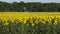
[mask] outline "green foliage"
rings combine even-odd
[[[15,2],[11,3],[3,2],[0,1],[0,12],[8,12],[12,11],[19,12],[23,11],[23,12],[27,11],[31,12],[29,11],[36,12],[53,12],[51,11],[56,12],[58,11],[59,13],[60,9],[60,3],[46,3],[34,2],[28,2],[26,3],[22,1],[20,2]]]
[[[28,23],[24,24],[21,22],[16,23],[16,21],[13,22],[13,23],[9,21],[8,23],[10,24],[8,25],[6,27],[2,21],[0,21],[0,34],[60,34],[60,23],[59,23],[56,25],[54,25],[53,21],[55,20],[52,20],[52,23],[50,23],[46,21],[46,24],[44,24],[41,22],[40,21],[37,25],[36,23],[33,27],[32,24],[30,22],[29,18],[26,22]],[[35,21],[34,20],[36,19],[33,19],[34,23]]]

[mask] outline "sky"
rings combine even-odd
[[[60,3],[60,0],[0,0],[0,1],[7,2],[11,2],[9,3],[14,2],[18,2],[22,1],[27,2],[37,2],[48,3],[53,2]]]

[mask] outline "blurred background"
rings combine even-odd
[[[0,0],[0,12],[60,12],[60,0]]]

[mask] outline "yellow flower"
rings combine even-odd
[[[26,24],[26,20],[23,20],[23,24]]]
[[[38,24],[38,20],[36,20],[35,23]]]
[[[25,16],[22,18],[25,20],[27,20],[27,17]]]
[[[30,19],[31,21],[33,17],[30,17]]]
[[[40,21],[44,24],[46,24],[46,21]]]
[[[32,19],[31,21],[30,19],[30,23],[33,23]]]
[[[50,23],[52,23],[50,22],[52,21],[50,17],[47,21]]]
[[[57,18],[54,22],[55,25],[59,24],[58,23]]]
[[[5,24],[4,22],[4,26],[8,26],[9,24],[7,21]]]
[[[36,24],[32,23],[32,27],[33,26]]]

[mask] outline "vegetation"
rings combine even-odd
[[[0,1],[0,34],[60,34],[60,3],[47,3],[33,2],[28,2],[26,3],[22,1],[20,2],[15,2],[11,3],[3,2]]]
[[[19,19],[18,17],[14,19],[12,18],[11,20],[8,16],[8,18],[2,17],[0,19],[0,34],[60,34],[60,16],[51,16],[43,17],[43,18],[40,16],[41,17],[37,16],[33,17],[33,16],[28,18],[26,17],[22,17],[22,20],[21,18]],[[1,19],[2,18],[4,19]]]
[[[41,12],[41,13],[38,12],[0,12],[0,34],[60,34],[60,16],[59,15],[60,13],[59,13],[58,12],[56,13],[56,12],[53,13],[53,12],[47,12],[47,15],[46,12]],[[51,14],[53,14],[51,15]],[[29,14],[30,13],[30,14]],[[44,13],[44,14],[43,13]],[[20,14],[20,15],[19,15]],[[41,15],[40,14],[41,14]],[[42,15],[43,14],[43,15]],[[50,16],[49,16],[50,15]],[[53,16],[52,16],[53,15]]]
[[[22,2],[24,1],[19,2],[15,2],[11,3],[3,2],[0,1],[0,12],[12,12],[10,11],[15,12],[27,12],[25,11],[30,12],[60,12],[60,3],[52,3],[54,2],[50,3],[46,3],[36,2]]]
[[[18,17],[19,16],[24,17],[25,16],[29,17],[34,16],[44,16],[42,17],[47,16],[60,16],[60,12],[0,12],[0,16],[4,17],[2,16],[6,17],[5,16],[7,17],[8,16],[12,17],[10,16],[17,16]]]

